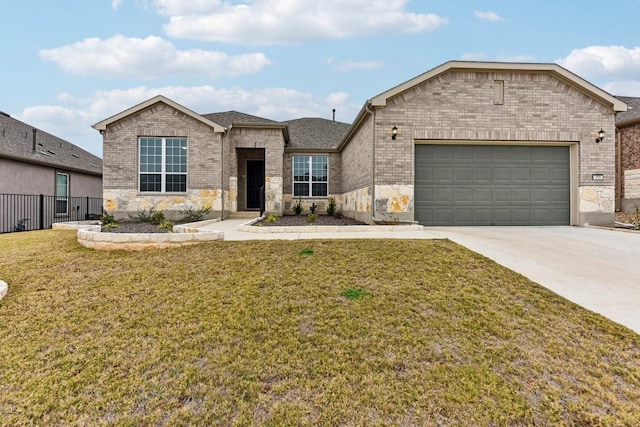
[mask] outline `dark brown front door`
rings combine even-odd
[[[246,209],[260,209],[260,199],[261,189],[264,184],[264,160],[247,160],[246,163],[247,178],[246,183]]]

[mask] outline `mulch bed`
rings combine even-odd
[[[150,223],[129,221],[120,221],[118,227],[105,229],[104,226],[101,230],[102,232],[121,233],[166,233],[170,230],[162,229],[158,228],[158,225]]]
[[[307,215],[284,215],[275,222],[270,222],[264,219],[253,224],[255,226],[311,226],[326,226],[330,225],[335,226],[362,225],[366,225],[366,224],[351,218],[343,217],[337,217],[326,215],[318,215],[314,222],[307,222]]]

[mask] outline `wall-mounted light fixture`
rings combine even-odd
[[[395,140],[398,132],[398,130],[397,126],[394,125],[392,128],[391,133],[392,131],[392,140]]]
[[[599,143],[604,140],[605,136],[605,132],[602,128],[598,133],[598,137],[595,140],[596,143]]]

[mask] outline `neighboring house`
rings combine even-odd
[[[315,202],[322,213],[328,197],[334,197],[342,214],[367,222],[418,222],[425,225],[558,225],[613,224],[615,193],[615,115],[628,109],[625,103],[556,64],[493,63],[454,61],[444,64],[368,100],[352,125],[323,119],[300,119],[282,123],[235,112],[200,115],[160,95],[94,125],[104,136],[104,194],[106,210],[120,216],[153,206],[175,216],[188,206],[212,207],[214,216],[260,208],[260,187],[264,184],[267,213],[287,214],[298,198],[306,208]]]
[[[623,211],[628,212],[634,211],[638,207],[640,207],[640,98],[636,97],[617,97],[622,101],[626,103],[629,107],[628,111],[619,113],[616,117],[616,124],[618,137],[617,164],[617,179],[618,184],[616,189],[617,199],[617,208]]]
[[[87,210],[84,202],[79,210],[76,206],[69,206],[70,197],[79,197],[102,198],[102,160],[69,142],[37,129],[11,117],[5,113],[0,113],[0,194],[3,194],[0,210],[0,232],[11,231],[14,223],[26,212],[31,212],[31,207],[24,207],[22,203],[29,203],[24,196],[16,197],[7,195],[39,195],[55,197],[55,203],[52,203],[53,215],[58,220],[78,219],[79,212]],[[37,220],[31,217],[32,223]]]

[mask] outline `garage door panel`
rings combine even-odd
[[[415,216],[418,222],[427,225],[569,225],[570,209],[569,147],[529,146],[434,145],[416,145]]]

